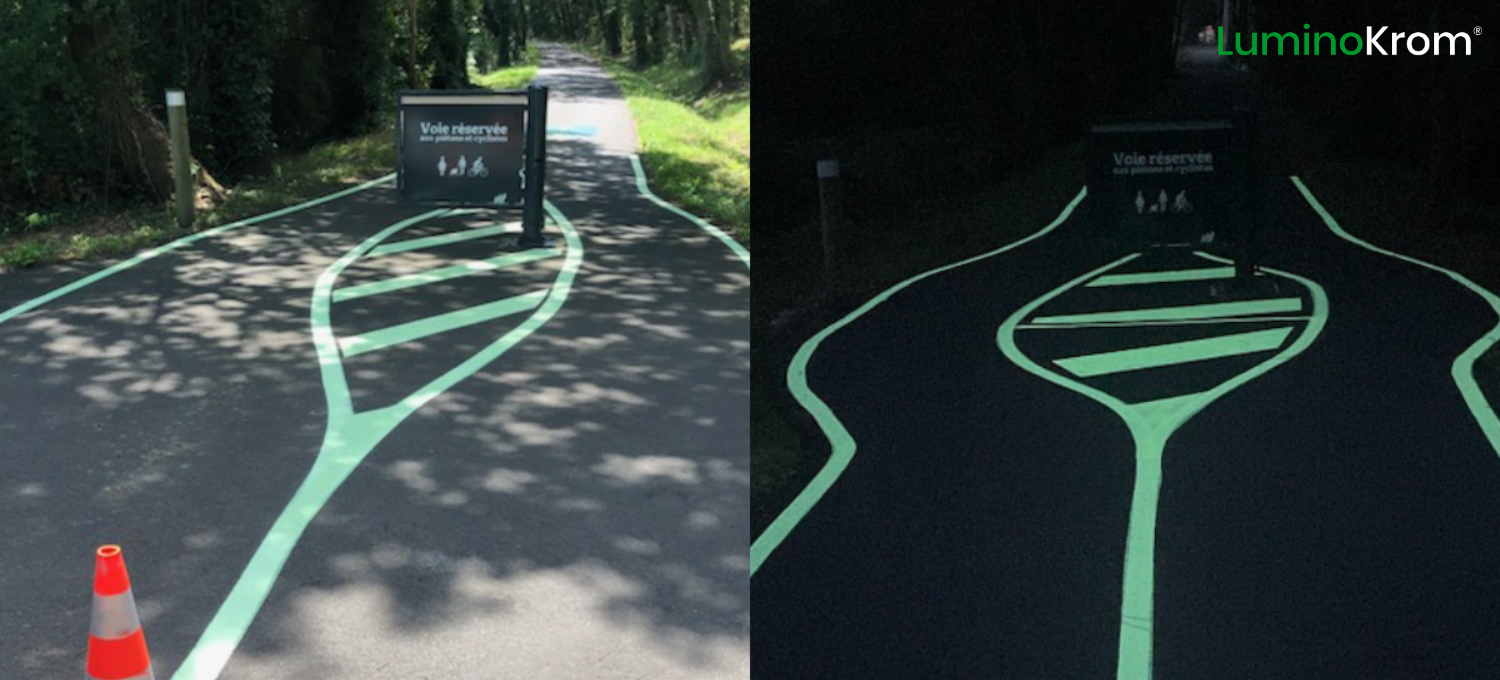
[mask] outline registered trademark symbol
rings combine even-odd
[[[1482,33],[1482,28],[1478,26],[1477,25],[1474,29],[1474,34],[1477,35],[1481,35]]]

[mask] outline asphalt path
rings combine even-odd
[[[1472,678],[1500,668],[1500,649],[1485,642],[1500,633],[1500,541],[1500,459],[1454,381],[1453,361],[1496,325],[1496,313],[1485,300],[1442,273],[1371,251],[1333,234],[1288,180],[1264,187],[1276,244],[1262,264],[1316,281],[1328,295],[1327,324],[1304,352],[1216,399],[1179,428],[1165,446],[1155,545],[1153,678]],[[841,421],[859,448],[844,473],[754,574],[754,675],[765,678],[1116,678],[1121,632],[1122,582],[1135,469],[1131,431],[1106,405],[1023,370],[996,349],[997,327],[1025,304],[1131,251],[1103,252],[1073,217],[1054,231],[1013,250],[917,281],[824,339],[807,365],[807,385]],[[1157,387],[1186,391],[1196,372],[1165,370],[1153,377]],[[1120,307],[1169,304],[1146,295]]]
[[[548,197],[580,240],[570,248],[562,224],[549,224],[557,255],[436,282],[331,303],[330,330],[340,340],[560,287],[574,255],[582,255],[561,308],[493,362],[427,401],[376,445],[312,518],[219,678],[637,678],[743,678],[749,674],[748,567],[744,554],[748,500],[748,263],[695,224],[641,195],[629,154],[637,146],[627,108],[604,72],[549,44],[537,80],[552,86],[551,123],[593,129],[549,142]],[[0,324],[0,578],[0,677],[74,677],[83,671],[93,547],[122,543],[158,679],[178,673],[324,447],[329,408],[310,322],[318,277],[366,239],[406,219],[411,226],[383,242],[468,233],[519,217],[494,213],[440,214],[398,205],[391,180],[328,202],[212,236],[160,255]],[[519,312],[341,358],[354,413],[377,411],[400,401],[534,319]],[[351,261],[337,280],[342,289],[503,255],[504,233]],[[0,275],[0,313],[99,268],[76,265]]]

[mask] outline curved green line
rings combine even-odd
[[[165,244],[146,250],[131,258],[54,290],[8,310],[0,314],[0,324],[4,322],[107,277],[138,265],[159,255],[182,247],[202,239],[221,234],[229,230],[267,220],[334,200],[369,188],[394,178],[391,174],[347,189],[268,213],[195,233]]]
[[[1042,237],[1062,224],[1087,194],[1085,186],[1066,206],[1058,217],[1037,232],[1000,248],[913,276],[887,289],[857,309],[821,331],[805,342],[795,355],[787,370],[788,388],[800,405],[812,415],[831,445],[830,457],[824,466],[798,495],[755,540],[751,547],[751,577],[837,480],[853,458],[857,447],[853,439],[833,412],[807,385],[806,370],[808,362],[822,341],[893,295],[920,280],[1003,253]]]
[[[1473,367],[1477,359],[1500,340],[1500,323],[1477,340],[1452,363],[1451,374],[1467,405],[1493,449],[1500,455],[1500,419],[1484,396],[1473,375]],[[1312,194],[1298,176],[1289,176],[1292,182],[1329,229],[1339,237],[1372,251],[1424,267],[1443,274],[1464,286],[1486,301],[1500,317],[1500,297],[1470,280],[1457,272],[1373,245],[1346,232]]]
[[[1086,395],[1110,408],[1127,424],[1136,446],[1136,476],[1132,496],[1122,594],[1121,620],[1117,677],[1121,680],[1147,680],[1151,677],[1155,528],[1161,478],[1161,461],[1168,438],[1186,421],[1222,395],[1271,370],[1306,349],[1321,332],[1326,322],[1328,307],[1325,290],[1309,279],[1263,266],[1262,270],[1300,282],[1311,292],[1313,307],[1306,329],[1291,345],[1266,361],[1243,372],[1209,391],[1131,405],[1098,389],[1047,370],[1020,351],[1014,341],[1015,328],[1036,309],[1066,291],[1140,255],[1134,253],[1089,272],[1032,301],[1005,320],[998,329],[996,343],[1003,354],[1019,367],[1054,384]],[[1197,251],[1199,257],[1223,263],[1231,261]]]
[[[173,680],[214,680],[222,671],[258,613],[302,533],[327,501],[364,458],[403,420],[439,394],[484,367],[550,320],[565,302],[582,263],[583,246],[574,226],[549,201],[544,207],[563,231],[567,246],[565,262],[546,299],[528,319],[467,360],[394,405],[354,414],[329,315],[334,280],[342,270],[385,238],[414,223],[450,212],[440,209],[400,222],[374,235],[325,270],[314,290],[311,324],[329,407],[328,425],[323,444],[308,475],[263,540],[223,604],[181,666],[172,676]]]
[[[750,265],[750,253],[733,238],[718,228],[704,220],[656,196],[649,188],[638,154],[631,154],[630,158],[634,171],[639,192],[644,196],[661,207],[687,219],[718,239],[728,247],[743,261],[748,269]]]

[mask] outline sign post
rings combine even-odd
[[[543,247],[542,230],[547,87],[531,86],[527,91],[453,90],[402,91],[398,94],[397,185],[401,203],[461,207],[521,208],[523,212],[523,233],[517,248]]]
[[[543,221],[543,210],[546,150],[545,146],[548,88],[540,86],[531,86],[527,91],[530,120],[527,129],[527,176],[529,180],[525,187],[525,203],[523,215],[523,233],[518,246],[525,248],[545,247],[541,232]]]

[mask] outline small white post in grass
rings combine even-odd
[[[166,96],[172,165],[175,182],[176,219],[180,227],[186,229],[191,227],[194,221],[193,179],[191,175],[190,155],[185,107],[185,93],[181,90],[167,89]]]

